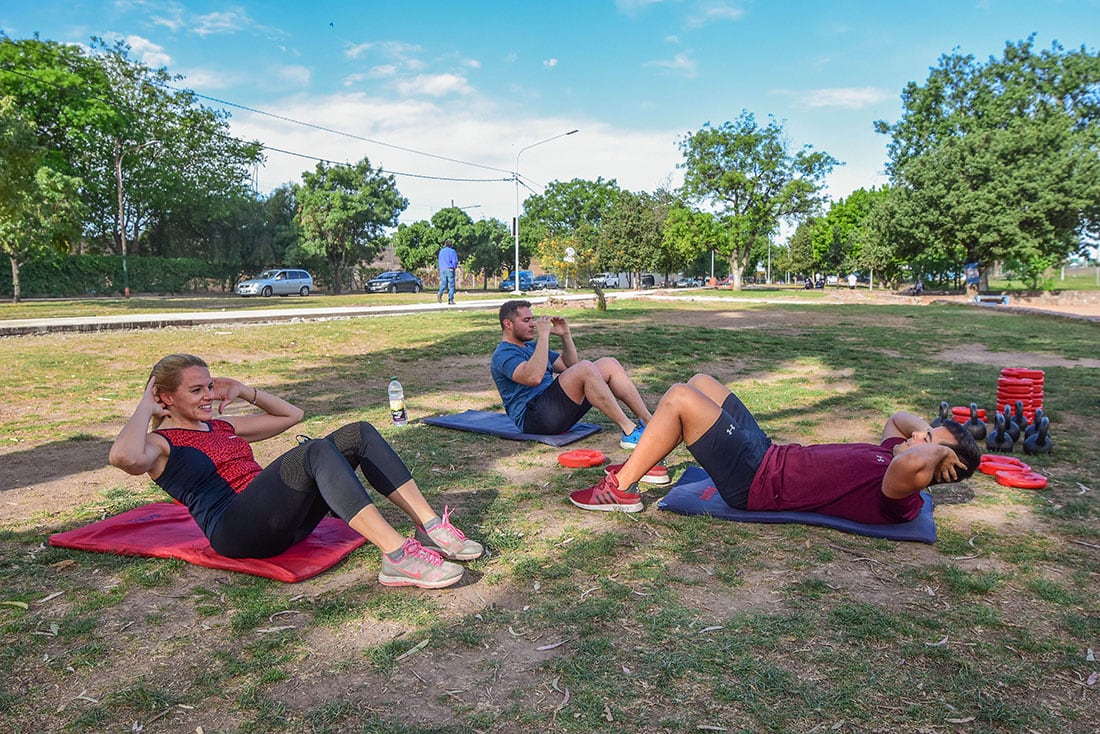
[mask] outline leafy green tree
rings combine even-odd
[[[789,240],[785,262],[781,265],[784,269],[799,275],[810,277],[814,276],[816,266],[813,249],[813,233],[820,218],[812,216],[800,222]]]
[[[203,223],[228,216],[248,190],[251,166],[261,160],[259,143],[239,141],[228,134],[227,115],[198,106],[192,93],[172,91],[169,86],[178,79],[162,69],[156,71],[130,59],[126,43],[108,44],[94,37],[88,49],[37,39],[12,40],[0,34],[0,93],[15,97],[21,110],[34,125],[39,144],[48,152],[45,163],[57,172],[81,178],[80,196],[86,212],[83,227],[86,241],[105,251],[153,249],[143,234],[155,227],[174,226],[192,234],[203,230]],[[186,241],[188,255],[205,255],[206,241]]]
[[[46,159],[45,151],[36,143],[33,126],[14,109],[14,100],[0,96],[0,212],[0,250],[7,256],[11,269],[14,302],[21,301],[20,267],[28,261],[44,255],[59,246],[67,247],[69,238],[78,236],[80,220],[79,179],[58,172],[41,163]]]
[[[554,181],[547,185],[543,194],[530,196],[524,202],[524,215],[520,225],[521,247],[521,263],[529,262],[531,253],[535,252],[539,242],[547,238],[554,238],[560,241],[576,235],[582,227],[587,226],[590,232],[598,232],[602,221],[609,211],[619,188],[614,179],[606,181],[601,177],[594,181],[576,179],[566,182]]]
[[[679,270],[705,256],[712,250],[725,251],[728,233],[713,214],[696,210],[684,205],[673,207],[669,215],[664,237],[664,242],[668,251],[675,254],[675,259],[668,262],[668,268],[663,271],[666,277],[675,270]]]
[[[332,270],[333,290],[338,294],[342,292],[345,269],[359,260],[374,260],[388,242],[385,231],[397,225],[397,219],[408,203],[398,190],[393,176],[372,168],[367,157],[353,165],[331,165],[319,162],[314,172],[304,172],[302,184],[294,191],[300,207],[298,221],[301,228],[303,249],[308,253],[323,256]]]
[[[468,272],[482,277],[483,289],[488,289],[488,279],[511,269],[514,256],[514,240],[508,225],[498,219],[482,219],[473,223],[473,242],[469,257],[463,263]]]
[[[440,234],[430,222],[425,220],[421,220],[409,225],[403,223],[398,225],[391,238],[395,256],[406,270],[413,271],[422,268],[426,268],[437,262],[437,255],[441,239]]]
[[[632,273],[638,279],[643,271],[667,272],[668,267],[679,261],[679,253],[665,246],[665,229],[672,203],[671,195],[666,191],[659,191],[653,194],[620,190],[615,197],[609,211],[603,216],[600,233],[599,265],[608,271]]]
[[[865,263],[861,253],[868,236],[864,229],[869,225],[869,218],[876,201],[882,199],[885,194],[874,189],[868,190],[861,188],[831,205],[825,216],[817,221],[812,231],[813,263],[824,272],[841,273],[858,271]]]
[[[902,94],[904,111],[897,123],[876,122],[877,131],[891,135],[888,170],[899,192],[891,198],[889,213],[902,257],[926,257],[931,248],[937,261],[949,259],[961,248],[963,261],[980,263],[981,289],[988,289],[988,271],[996,260],[1011,262],[1034,274],[1078,249],[1083,238],[1097,235],[1100,219],[1100,55],[1082,49],[1067,52],[1055,42],[1049,51],[1035,52],[1032,37],[1023,42],[1007,44],[1003,56],[979,64],[972,55],[945,54],[923,85],[909,83]]]
[[[809,145],[792,153],[782,125],[773,119],[765,127],[760,127],[751,113],[743,111],[737,120],[714,128],[709,124],[681,140],[680,146],[686,160],[679,166],[685,170],[683,192],[687,200],[713,210],[729,233],[721,252],[729,259],[735,289],[741,289],[741,274],[751,263],[754,248],[775,233],[783,221],[796,221],[816,211],[821,203],[823,179],[838,162],[827,153],[814,151]]]

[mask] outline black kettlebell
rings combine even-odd
[[[971,418],[964,425],[977,442],[986,438],[988,432],[986,424],[978,418],[978,411],[976,403],[970,403]]]
[[[941,401],[938,416],[930,422],[930,426],[934,428],[943,425],[944,421],[950,419],[951,415],[948,402],[946,401]]]
[[[1013,417],[1014,421],[1021,431],[1021,435],[1026,435],[1026,430],[1028,426],[1028,421],[1024,413],[1022,401],[1015,401],[1015,413]]]
[[[1049,418],[1044,417],[1039,421],[1037,431],[1032,435],[1025,439],[1023,447],[1025,453],[1032,454],[1037,454],[1050,453],[1052,449],[1052,440],[1049,435]]]
[[[1014,442],[1020,439],[1021,432],[1019,427],[1012,418],[1012,410],[1010,406],[1006,404],[1003,411],[1003,416],[1005,423],[1005,429],[1012,438]]]
[[[1041,408],[1037,408],[1034,412],[1033,420],[1032,424],[1027,427],[1024,433],[1025,435],[1025,439],[1030,436],[1035,434],[1038,430],[1038,425],[1044,416],[1044,412]]]
[[[1014,445],[1014,440],[1010,433],[1006,430],[1006,420],[1004,415],[1000,413],[995,413],[995,428],[988,436],[986,440],[986,445],[991,451],[1011,453]]]

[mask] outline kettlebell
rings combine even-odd
[[[1000,413],[995,413],[995,429],[987,436],[986,443],[987,447],[992,451],[1011,453],[1014,445],[1014,440],[1010,433],[1006,430],[1006,419],[1004,415]]]
[[[986,424],[978,418],[978,411],[976,403],[970,403],[971,418],[964,425],[977,442],[986,438],[988,432]]]
[[[1049,418],[1044,416],[1040,422],[1039,420],[1037,431],[1025,440],[1023,447],[1024,453],[1035,454],[1050,453],[1052,449],[1052,441],[1049,435]]]
[[[1003,416],[1005,423],[1005,429],[1014,442],[1020,440],[1021,432],[1019,427],[1012,418],[1012,407],[1006,404],[1003,411]]]
[[[944,421],[950,419],[950,411],[948,401],[941,401],[938,416],[930,422],[930,426],[934,428],[943,425]]]
[[[1044,416],[1044,412],[1041,408],[1037,408],[1034,412],[1033,423],[1027,427],[1025,431],[1025,439],[1030,436],[1035,434],[1038,430],[1038,425]]]
[[[1022,401],[1015,401],[1015,412],[1013,419],[1020,430],[1022,435],[1026,435],[1026,430],[1028,426],[1028,421],[1024,413]]]

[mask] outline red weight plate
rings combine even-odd
[[[607,460],[605,455],[601,452],[596,450],[582,449],[575,449],[558,455],[558,461],[563,466],[571,468],[582,468],[598,466],[602,464]]]
[[[1047,478],[1040,474],[1033,472],[1026,472],[1005,470],[995,473],[995,480],[1001,485],[1010,487],[1026,489],[1044,489],[1047,485]]]

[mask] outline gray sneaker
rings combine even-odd
[[[464,534],[450,522],[450,509],[446,507],[440,523],[427,530],[418,526],[415,533],[415,539],[420,542],[423,547],[434,550],[447,559],[464,561],[476,559],[483,554],[484,550],[482,545],[466,538]]]
[[[436,551],[423,547],[417,540],[409,538],[403,545],[404,555],[400,562],[391,561],[386,554],[382,554],[381,570],[378,577],[381,584],[388,586],[413,586],[432,589],[446,587],[458,582],[462,578],[464,571],[462,566],[444,560]]]

